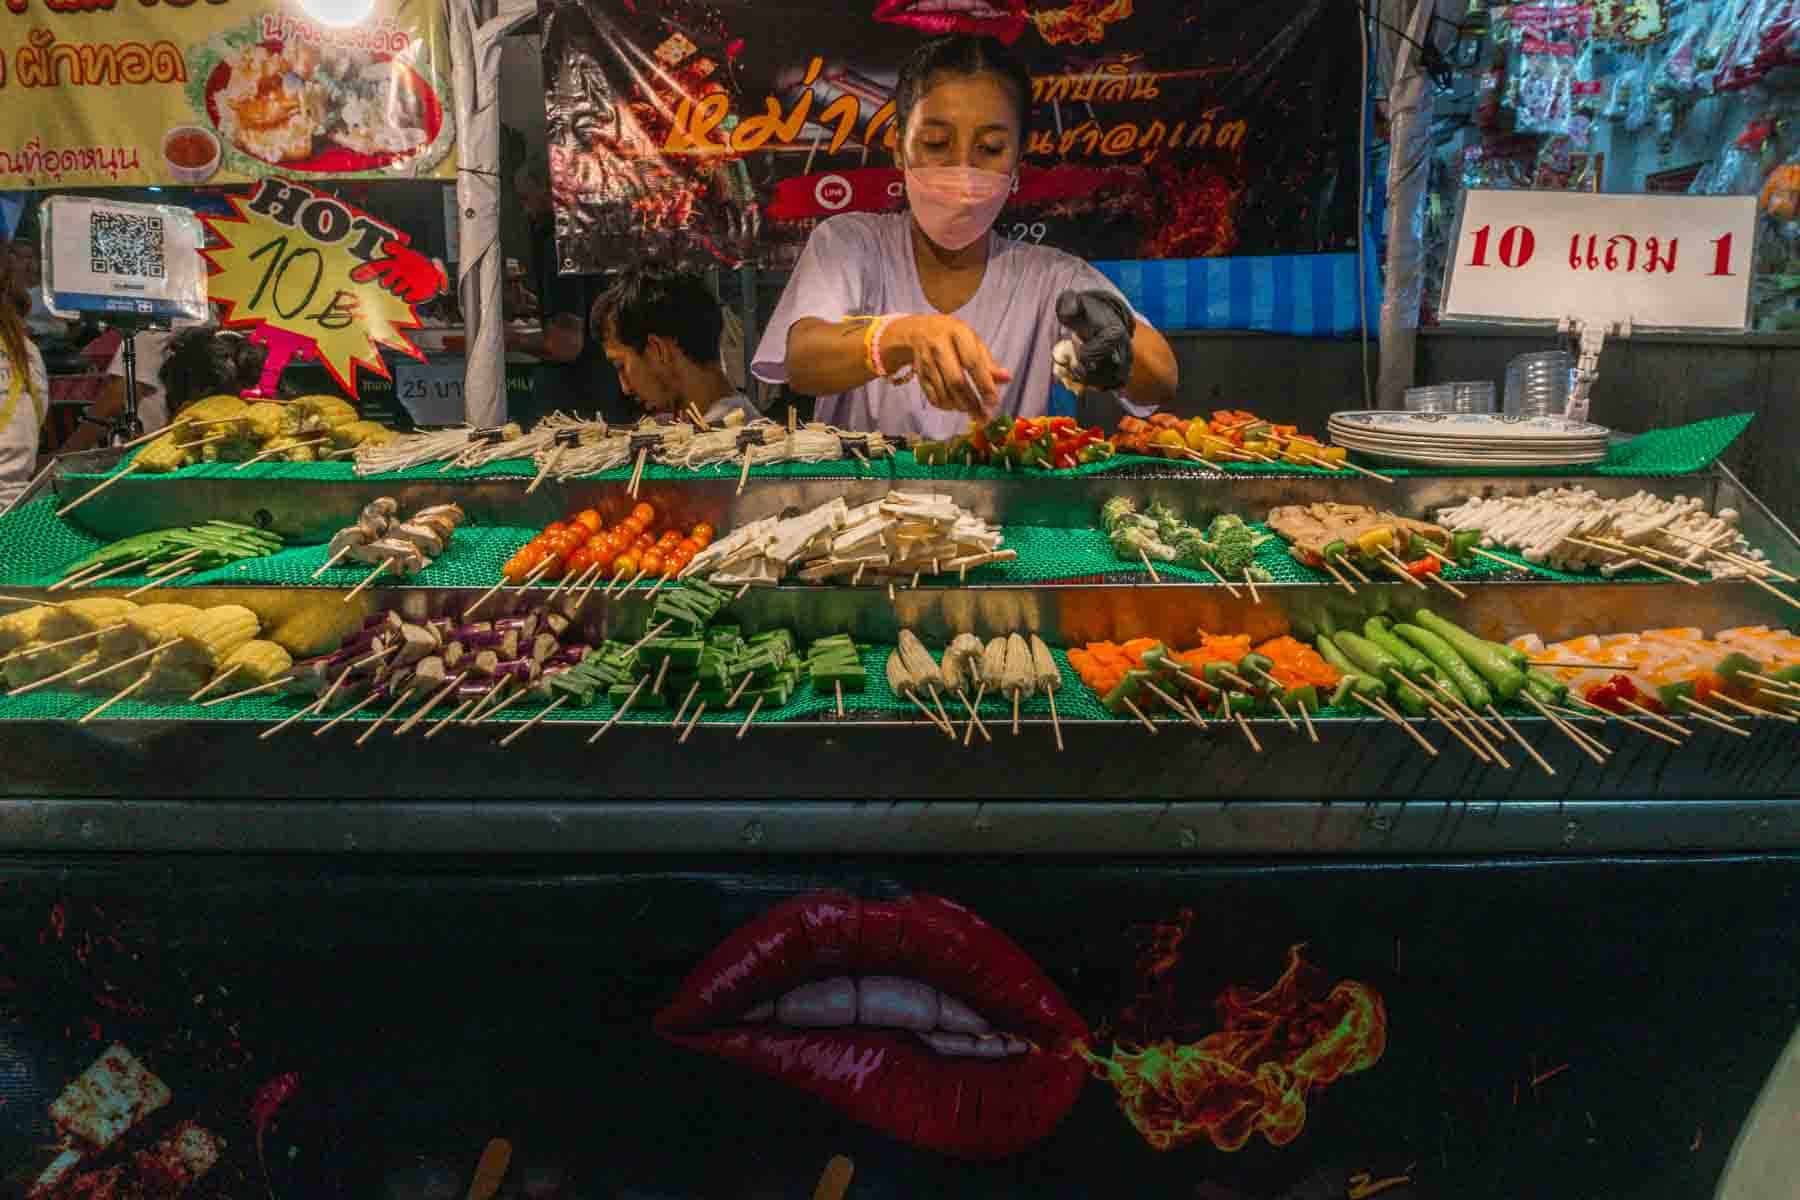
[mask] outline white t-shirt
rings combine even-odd
[[[910,213],[844,214],[825,220],[812,231],[754,357],[752,369],[756,377],[770,383],[786,383],[787,338],[791,325],[808,316],[833,323],[855,315],[918,314],[935,312],[921,289],[910,231]],[[1065,290],[1103,290],[1119,295],[1117,288],[1086,261],[1050,247],[1010,240],[990,232],[987,266],[975,295],[952,315],[974,328],[999,364],[1012,372],[1012,382],[1000,386],[1002,411],[1014,417],[1045,415],[1054,383],[1053,348],[1066,335],[1055,315],[1056,298]],[[840,395],[818,398],[816,418],[843,428],[943,439],[966,431],[969,416],[930,407],[916,379],[898,387],[883,379]]]
[[[41,427],[48,409],[49,385],[44,361],[36,346],[27,341],[25,347],[28,362],[26,378],[17,378],[11,357],[0,348],[0,510],[10,505],[30,482],[35,469]],[[14,397],[15,384],[20,385]]]
[[[138,415],[145,432],[152,432],[168,425],[169,419],[166,400],[159,377],[173,333],[169,331],[151,330],[138,333],[136,339],[136,373],[139,386],[137,394]],[[104,373],[109,377],[124,378],[124,347],[121,343]]]

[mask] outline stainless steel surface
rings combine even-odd
[[[1741,516],[1741,528],[1752,545],[1762,549],[1776,566],[1790,573],[1800,573],[1800,538],[1729,470],[1721,465],[1716,468],[1720,480],[1716,494],[1716,506],[1737,508]]]
[[[825,802],[548,804],[192,803],[177,801],[0,801],[0,849],[12,851],[275,852],[341,855],[371,854],[746,855],[761,861],[775,855],[947,855],[1201,859],[1244,857],[1339,858],[1344,856],[1657,853],[1791,849],[1800,847],[1800,800],[1613,803],[1508,801],[1499,811],[1455,801],[1323,804],[1309,801],[1136,803]]]
[[[702,472],[678,481],[646,481],[639,496],[683,522],[704,520],[724,529],[790,509],[808,509],[840,496],[853,505],[895,488],[942,493],[990,521],[1053,527],[1092,527],[1104,500],[1122,494],[1145,504],[1158,499],[1187,513],[1229,512],[1260,521],[1273,506],[1330,500],[1368,504],[1416,515],[1475,496],[1526,495],[1549,486],[1578,483],[1610,498],[1645,490],[1662,497],[1696,493],[1710,503],[1720,478],[1711,474],[1674,479],[1600,476],[1533,477],[1475,476],[1400,477],[1391,485],[1357,475],[1229,475],[1152,469],[1150,474],[1070,478],[1035,472],[998,480],[898,480],[876,471],[866,476],[801,480],[759,479],[737,496],[737,472]],[[128,476],[71,513],[69,520],[101,536],[117,538],[153,529],[220,519],[260,525],[297,541],[324,542],[377,496],[394,496],[407,508],[456,501],[475,523],[540,527],[574,509],[593,506],[610,520],[624,516],[634,504],[618,481],[548,481],[533,495],[524,494],[528,478],[504,479],[273,481],[227,475],[174,480]],[[70,457],[97,471],[117,452],[97,451]],[[52,480],[60,497],[73,497],[90,485],[70,483],[61,472]]]

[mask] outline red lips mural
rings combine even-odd
[[[1018,39],[1031,19],[1024,0],[881,0],[874,13],[878,21],[904,25],[932,36],[955,33],[994,37],[1009,45]]]
[[[822,1098],[861,1122],[919,1147],[956,1157],[987,1160],[1017,1152],[1045,1137],[1072,1107],[1089,1070],[1074,1048],[1088,1037],[1088,1027],[1037,965],[1003,933],[952,901],[922,893],[894,901],[866,901],[835,891],[791,899],[737,930],[698,965],[654,1023],[669,1040],[754,1068]]]

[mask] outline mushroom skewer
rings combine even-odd
[[[979,640],[968,634],[959,634],[945,650],[941,664],[941,674],[946,688],[964,704],[970,719],[970,731],[979,730],[987,742],[992,742],[991,734],[980,720],[978,712],[967,693],[972,668],[978,666],[982,648]]]

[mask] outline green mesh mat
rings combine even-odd
[[[1381,467],[1383,473],[1396,476],[1491,475],[1570,476],[1675,476],[1707,469],[1743,432],[1754,416],[1748,412],[1645,433],[1614,446],[1604,462],[1584,465],[1529,468],[1497,467]],[[897,480],[987,480],[1011,477],[1019,473],[991,467],[924,467],[907,450],[866,464],[850,460],[809,464],[785,463],[753,468],[752,479],[887,478]],[[201,464],[165,475],[143,477],[172,479],[227,478],[247,480],[345,481],[356,478],[351,463],[266,463],[242,468],[230,463]],[[386,481],[403,481],[531,478],[537,470],[529,459],[509,459],[472,469],[445,471],[439,463],[368,478]],[[1212,469],[1190,460],[1120,454],[1106,461],[1044,475],[1064,478],[1172,471],[1208,472]],[[1234,463],[1229,468],[1230,474],[1341,476],[1346,472],[1286,464]],[[654,481],[677,481],[709,476],[736,478],[741,468],[722,465],[697,472],[651,464],[642,477]],[[632,469],[626,466],[584,477],[602,481],[626,480]],[[70,474],[72,480],[99,476]]]

